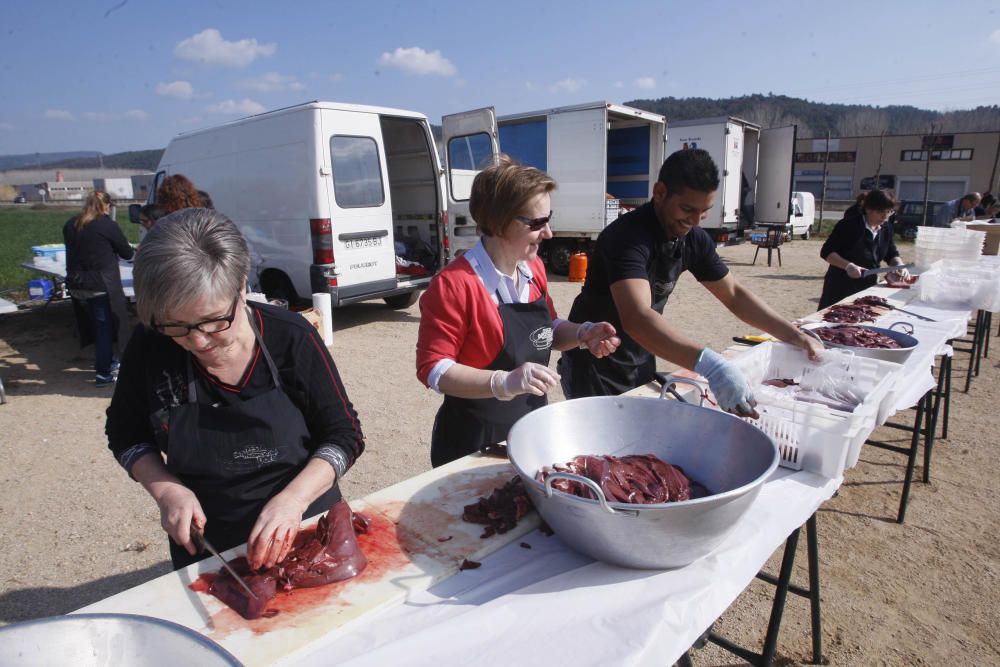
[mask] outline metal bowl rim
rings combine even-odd
[[[778,466],[780,461],[780,453],[777,446],[771,437],[756,427],[730,414],[696,405],[673,400],[668,402],[686,409],[690,408],[707,411],[735,420],[749,428],[759,431],[772,446],[772,459],[765,471],[748,483],[722,493],[712,494],[701,498],[663,503],[639,504],[607,501],[608,506],[617,510],[649,510],[688,507],[737,498],[744,495],[767,480]],[[533,475],[527,475],[512,455],[508,441],[508,452],[510,462],[525,483],[531,485],[547,499],[556,497],[555,493],[569,501],[574,501],[600,508],[600,500],[585,498],[554,489],[553,497],[548,496],[545,491],[545,485],[537,481]],[[635,401],[662,401],[667,400],[651,397],[623,396],[597,396],[577,399],[573,401],[591,401],[595,399],[603,401],[609,399]],[[554,403],[539,409],[558,406],[562,403]]]
[[[60,623],[80,619],[87,620],[136,621],[143,625],[159,626],[187,637],[224,659],[235,667],[243,667],[243,663],[227,650],[217,643],[186,626],[160,618],[136,614],[114,613],[81,613],[45,617],[23,621],[6,626],[0,628],[0,635],[9,630]]]

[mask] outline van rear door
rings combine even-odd
[[[755,209],[755,220],[760,223],[787,224],[789,220],[789,206],[791,198],[793,174],[793,165],[796,131],[796,125],[784,127],[762,130],[760,134],[758,169],[756,188]]]
[[[448,235],[450,240],[452,256],[457,256],[474,246],[478,239],[477,227],[469,212],[469,197],[473,180],[482,169],[494,163],[499,153],[495,111],[493,106],[449,115],[442,117],[442,131],[448,198]]]
[[[365,295],[396,289],[394,239],[392,229],[392,205],[388,185],[388,175],[378,114],[328,109],[321,109],[321,131],[324,138],[323,163],[331,168],[321,170],[329,200],[330,224],[339,300],[350,300]]]

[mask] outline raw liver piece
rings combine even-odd
[[[283,590],[319,586],[355,577],[366,567],[367,561],[356,540],[356,531],[366,533],[371,521],[360,515],[354,515],[346,501],[340,500],[318,521],[316,530],[298,534],[293,548],[283,560],[271,568],[258,571],[252,571],[244,557],[235,559],[229,563],[247,583],[256,595],[256,599],[251,598],[223,567],[208,591],[248,620],[264,616],[268,602],[275,596],[279,586]]]
[[[705,487],[689,479],[680,467],[672,465],[650,454],[619,457],[608,455],[597,456],[589,455],[575,457],[570,463],[540,470],[536,477],[540,483],[552,472],[567,472],[584,476],[596,482],[601,488],[607,500],[611,502],[649,504],[687,500],[710,495]],[[584,485],[573,481],[560,479],[553,482],[553,487],[562,491],[586,498],[595,499],[592,491]]]

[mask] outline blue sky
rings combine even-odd
[[[585,0],[478,2],[383,2],[379,0],[256,2],[252,0],[126,0],[36,2],[5,0],[0,25],[0,154],[77,150],[120,151],[162,147],[177,133],[224,122],[252,113],[316,99],[389,106],[420,111],[438,124],[442,114],[490,105],[505,114],[601,99],[617,102],[670,95],[720,97],[772,92],[821,101],[883,105],[897,103],[941,110],[1000,103],[1000,3],[990,0],[943,3],[926,0],[725,2],[718,0],[589,2]]]

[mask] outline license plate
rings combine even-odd
[[[376,237],[371,237],[349,240],[344,242],[345,249],[359,249],[377,247],[382,247],[384,236],[380,236]]]

